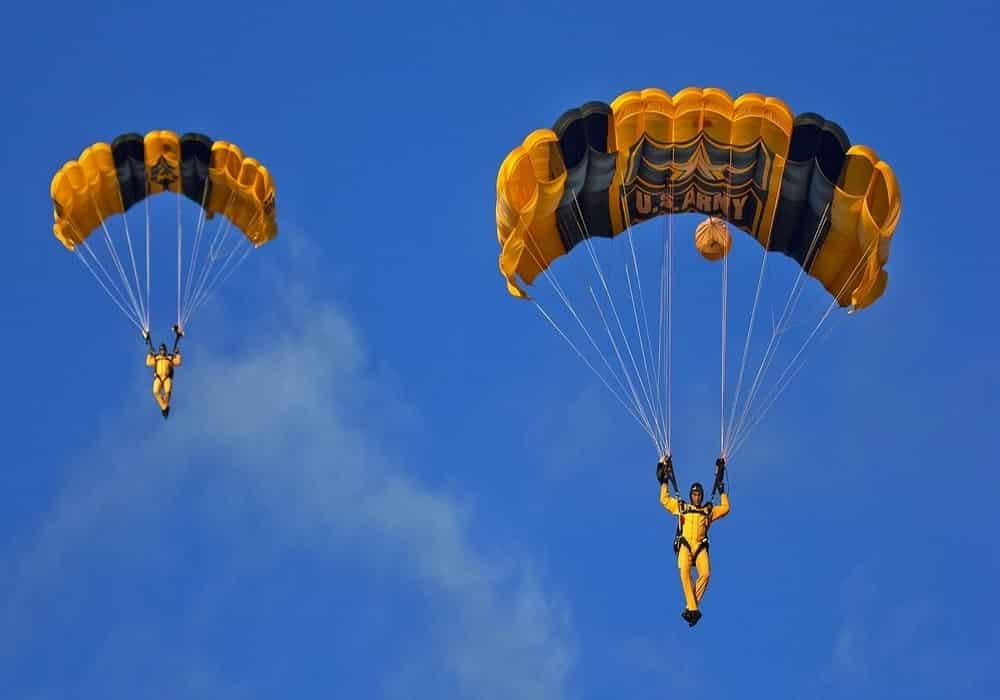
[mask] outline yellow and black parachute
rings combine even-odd
[[[208,219],[221,212],[257,247],[277,236],[274,183],[268,170],[253,159],[245,156],[236,145],[223,141],[213,141],[203,134],[189,133],[179,137],[175,132],[160,130],[141,135],[135,133],[123,134],[110,143],[97,143],[84,150],[78,159],[66,163],[53,177],[51,187],[55,221],[53,229],[57,238],[70,250],[83,241],[110,216],[123,213],[148,196],[166,192],[180,193],[205,209]]]
[[[529,284],[557,258],[569,252],[585,237],[614,237],[634,224],[662,214],[698,212],[725,220],[750,234],[763,248],[790,256],[844,306],[864,308],[883,295],[887,282],[886,264],[893,232],[900,216],[901,198],[894,171],[869,146],[852,145],[840,126],[812,112],[795,115],[781,99],[747,92],[734,100],[723,89],[689,87],[672,96],[659,89],[624,92],[610,104],[595,101],[565,112],[551,129],[535,130],[502,161],[497,180],[496,223],[501,250],[500,269],[513,296],[527,297],[521,283]],[[705,230],[701,239],[715,248],[708,258],[724,256],[728,246]]]
[[[719,262],[721,275],[720,456],[731,458],[801,368],[805,351],[835,308],[864,309],[881,297],[887,286],[886,264],[901,210],[901,196],[894,171],[868,146],[852,145],[841,126],[811,111],[795,115],[782,99],[749,92],[734,99],[723,89],[688,87],[671,96],[659,88],[624,92],[610,103],[590,102],[563,113],[551,129],[534,130],[502,160],[497,178],[496,225],[500,246],[499,267],[511,295],[527,300],[525,288],[543,274],[556,294],[551,300],[568,311],[562,323],[539,299],[545,292],[533,294],[538,310],[650,437],[662,458],[671,451],[673,215],[700,213],[707,217],[694,232],[694,244],[704,259]],[[739,370],[727,367],[731,226],[742,230],[757,242],[762,255],[756,287],[737,297],[751,304]],[[770,336],[759,354],[750,352],[766,265],[775,252],[796,262],[795,281],[783,306],[771,306]],[[771,387],[766,375],[803,325],[791,322],[809,276],[819,282],[826,307]],[[633,237],[633,225],[664,215],[663,247],[644,235]],[[640,269],[648,264],[659,272],[656,296],[645,294]],[[564,255],[568,273],[560,280],[553,263]],[[685,343],[702,343],[704,339],[686,331]],[[759,369],[747,371],[749,360],[759,357]],[[619,302],[632,307],[619,314]]]
[[[162,279],[174,276],[154,269],[167,263],[158,259],[151,263],[151,229],[160,237],[174,229],[177,236],[177,326],[183,328],[192,315],[240,264],[248,252],[275,238],[277,230],[274,182],[269,170],[229,141],[215,141],[200,133],[179,134],[166,130],[154,130],[144,135],[126,132],[109,143],[98,142],[83,150],[78,158],[65,163],[52,177],[50,192],[54,213],[53,234],[68,250],[75,252],[105,291],[133,323],[145,333],[150,329],[150,278]],[[138,203],[145,203],[145,267],[135,262],[141,247],[133,243],[127,215]],[[173,192],[177,199],[176,217],[150,212],[150,199]],[[182,222],[185,199],[193,202],[199,219],[193,236],[184,237]],[[214,233],[204,231],[207,220],[217,220]],[[103,244],[91,245],[91,236],[103,240]]]

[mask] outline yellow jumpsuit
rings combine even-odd
[[[672,515],[679,516],[682,542],[679,548],[677,561],[687,610],[697,610],[707,587],[710,575],[710,563],[707,542],[707,534],[710,523],[727,515],[731,509],[727,494],[722,494],[719,505],[705,504],[699,507],[670,496],[668,486],[664,483],[661,487],[661,503]],[[691,574],[692,560],[696,567],[698,576],[696,583],[692,587]]]
[[[154,355],[151,351],[147,354],[146,365],[154,368],[154,379],[152,389],[155,398],[161,410],[166,411],[169,406],[172,387],[173,368],[181,365],[181,355],[178,351],[172,354],[160,352]]]

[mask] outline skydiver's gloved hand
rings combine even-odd
[[[142,332],[143,337],[147,345],[152,348],[150,333],[148,329],[144,329]]]
[[[725,460],[722,456],[716,460],[715,467],[716,465],[715,482],[713,488],[713,493],[724,494],[725,488],[724,482],[725,468]]]
[[[660,484],[665,484],[669,482],[673,473],[672,459],[670,455],[660,459],[657,464],[657,478]]]
[[[175,334],[175,340],[173,348],[173,352],[177,353],[176,352],[179,345],[180,340],[184,335],[178,324],[173,324],[172,329]]]
[[[675,477],[671,456],[667,455],[658,462],[657,469],[657,477],[661,484],[668,485],[668,491],[671,486],[676,493],[678,489]]]

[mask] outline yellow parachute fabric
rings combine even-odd
[[[523,288],[586,236],[615,236],[637,222],[663,214],[698,212],[722,218],[753,236],[767,250],[777,250],[797,260],[843,306],[866,307],[879,298],[886,288],[890,243],[901,212],[901,198],[894,171],[869,146],[851,145],[838,126],[811,112],[795,116],[782,100],[750,92],[733,100],[723,89],[690,87],[672,95],[656,88],[622,93],[610,105],[594,102],[564,114],[553,129],[535,130],[502,161],[497,178],[496,228],[500,247],[499,266],[512,296],[528,298]],[[815,249],[807,243],[818,239]]]
[[[77,160],[67,162],[53,177],[50,189],[54,210],[54,235],[71,251],[113,215],[123,213],[144,197],[166,192],[182,193],[205,209],[207,218],[220,213],[237,227],[256,248],[277,236],[274,182],[268,170],[253,158],[246,157],[236,145],[222,141],[212,141],[201,134],[186,134],[182,137],[171,131],[151,131],[143,137],[137,134],[123,134],[111,144],[100,142],[85,149]]]

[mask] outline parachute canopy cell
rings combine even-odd
[[[868,146],[852,145],[841,127],[813,112],[794,115],[782,100],[751,92],[733,99],[722,89],[690,87],[672,95],[656,88],[622,93],[611,104],[591,102],[563,114],[551,129],[535,130],[502,161],[497,178],[496,223],[501,252],[498,264],[512,296],[527,298],[524,287],[586,237],[614,237],[632,225],[662,215],[695,212],[722,219],[752,236],[766,251],[777,251],[796,261],[832,295],[840,306],[866,307],[878,299],[886,289],[890,243],[900,215],[902,201],[894,171]],[[704,257],[719,260],[729,249],[717,226],[703,233]]]
[[[67,162],[53,177],[50,190],[54,209],[54,234],[67,249],[73,250],[112,215],[122,214],[146,197],[169,191],[182,194],[204,209],[207,219],[222,213],[256,248],[277,236],[274,183],[268,170],[253,158],[245,157],[238,146],[224,141],[214,141],[202,134],[190,133],[179,136],[171,131],[151,131],[144,136],[133,133],[120,135],[110,144],[99,142],[84,150],[77,160]]]

